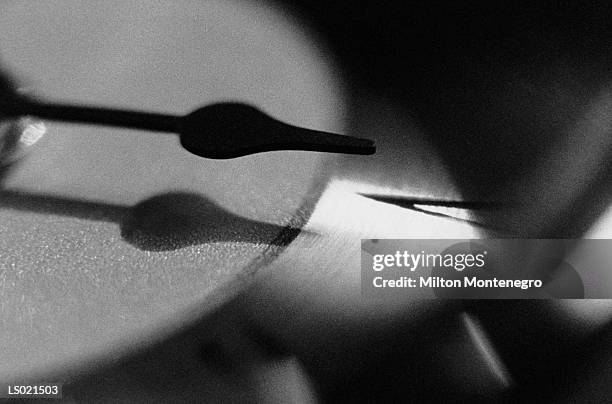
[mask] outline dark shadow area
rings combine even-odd
[[[176,192],[157,195],[140,202],[132,207],[107,203],[82,200],[50,195],[6,190],[0,192],[0,208],[4,208],[36,213],[74,217],[89,220],[105,221],[119,223],[123,239],[141,250],[154,251],[168,251],[200,244],[219,242],[237,242],[286,246],[301,232],[300,228],[288,227],[252,220],[238,216],[224,209],[212,201],[200,195],[184,192]]]
[[[557,147],[573,135],[573,140],[594,135],[588,131],[576,133],[571,130],[587,115],[592,102],[612,82],[612,48],[608,39],[612,33],[611,5],[605,2],[522,3],[442,2],[391,2],[384,5],[368,0],[355,7],[347,1],[324,3],[313,0],[300,0],[289,2],[311,19],[331,45],[355,87],[371,88],[403,105],[442,158],[464,198],[476,201],[498,199],[519,204],[546,201],[545,213],[565,222],[562,226],[552,223],[554,229],[564,231],[554,234],[548,228],[529,236],[571,237],[581,233],[575,227],[590,223],[597,214],[587,209],[564,216],[554,195],[539,194],[536,189],[521,189],[522,180],[532,173],[542,159],[554,156],[561,161],[582,158],[579,145],[571,152],[554,154]],[[494,220],[512,227],[513,232],[523,234],[525,206],[516,206]],[[411,140],[409,134],[397,133],[395,139],[386,139],[377,134],[372,134],[381,151],[389,144],[402,144],[409,148]],[[577,171],[566,178],[558,178],[560,184],[580,192],[582,181],[592,173]],[[545,186],[544,180],[533,188]]]
[[[501,359],[507,366],[517,384],[517,394],[512,402],[552,403],[567,402],[605,402],[609,396],[610,387],[610,362],[605,360],[609,357],[612,326],[609,322],[596,333],[586,334],[569,324],[565,327],[559,327],[557,317],[559,313],[553,300],[471,300],[468,304],[468,311],[479,318],[485,325],[488,335],[495,343],[495,347]],[[593,382],[592,389],[579,388]],[[607,364],[605,372],[601,372],[601,364]],[[574,399],[581,396],[587,396],[591,399]]]
[[[199,195],[187,193],[176,192],[159,195],[140,202],[130,210],[130,214],[125,217],[121,224],[121,234],[125,240],[143,250],[155,251],[172,250],[198,244],[227,241],[236,242],[270,244],[284,247],[300,233],[300,228],[286,227],[252,220],[241,217],[229,212],[210,200]]]
[[[261,371],[266,367],[282,365],[284,359],[292,357],[290,353],[286,352],[274,341],[259,333],[242,312],[239,304],[229,303],[206,315],[190,327],[153,343],[136,344],[131,352],[115,360],[91,361],[91,368],[83,367],[71,377],[56,377],[65,382],[64,387],[67,396],[78,402],[96,400],[158,402],[239,402],[249,403],[264,402],[258,394],[262,384]],[[287,374],[286,382],[291,383],[291,374]],[[278,388],[269,383],[268,388]]]
[[[33,193],[23,191],[7,190],[2,190],[0,193],[0,208],[43,214],[66,216],[89,220],[115,222],[120,223],[123,217],[129,213],[130,208],[126,206],[70,198],[45,194]]]

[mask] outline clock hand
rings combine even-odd
[[[474,210],[483,210],[500,208],[504,206],[503,204],[498,202],[476,201],[464,201],[448,200],[427,198],[383,195],[360,193],[361,196],[381,202],[391,204],[405,208],[411,208],[415,205],[419,205],[435,207],[439,207],[454,208]]]
[[[368,155],[375,153],[374,141],[297,127],[275,119],[254,107],[240,103],[219,103],[200,108],[184,116],[123,110],[107,108],[78,106],[44,102],[13,96],[0,103],[0,114],[13,117],[25,115],[31,115],[50,120],[112,126],[161,132],[171,132],[179,135],[181,144],[187,151],[202,157],[220,159],[234,158],[261,152],[281,150],[297,150]]]
[[[498,202],[484,201],[465,201],[449,200],[426,198],[385,195],[378,195],[374,194],[360,193],[361,196],[380,202],[397,206],[406,209],[434,216],[448,218],[461,221],[476,226],[485,228],[503,234],[507,232],[505,229],[495,228],[488,223],[457,217],[450,214],[429,210],[427,208],[449,208],[469,210],[473,210],[481,212],[488,212],[492,213],[499,212],[506,204]]]

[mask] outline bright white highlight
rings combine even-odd
[[[23,123],[25,127],[20,137],[19,142],[23,145],[27,147],[31,146],[38,142],[46,133],[47,129],[44,123],[39,121],[34,121],[30,119],[26,118],[26,122]]]

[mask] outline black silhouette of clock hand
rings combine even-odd
[[[298,127],[276,120],[255,107],[241,103],[218,103],[203,107],[183,116],[106,108],[69,105],[45,102],[14,95],[0,99],[0,115],[11,117],[30,115],[44,119],[67,122],[95,124],[178,134],[182,146],[191,153],[203,157],[217,159],[229,159],[262,152],[282,150],[296,150],[367,155],[375,153],[374,141]]]

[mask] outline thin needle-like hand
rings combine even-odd
[[[376,152],[373,141],[303,128],[284,123],[269,116],[255,107],[240,103],[220,103],[202,107],[184,116],[132,111],[106,108],[68,105],[38,101],[16,96],[0,101],[0,115],[13,117],[29,115],[44,119],[67,122],[93,124],[178,134],[182,146],[190,152],[202,157],[220,159],[234,158],[255,153],[279,150],[298,150],[368,155]]]
[[[440,212],[427,210],[427,208],[450,208],[477,211],[481,214],[486,212],[495,213],[499,213],[502,208],[507,207],[507,204],[493,201],[466,201],[450,200],[426,198],[399,196],[360,193],[361,196],[380,202],[397,206],[406,209],[430,215],[458,220],[473,225],[486,228],[497,232],[501,234],[507,233],[507,230],[494,227],[490,224],[458,217],[448,214]]]
[[[412,208],[416,205],[435,207],[455,208],[473,210],[493,210],[501,208],[505,205],[499,202],[487,201],[458,201],[438,199],[411,197],[385,195],[367,194],[361,193],[362,196],[381,202],[407,208]]]

